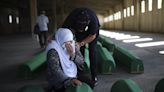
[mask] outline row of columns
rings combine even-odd
[[[140,12],[141,8],[140,4],[140,0],[132,0],[131,3],[132,1],[132,5],[134,5],[134,11],[136,15],[135,14],[135,18],[134,21],[130,21],[135,24],[132,25],[135,25],[136,29],[134,30],[138,31],[142,30],[140,28],[140,19],[141,15],[140,17],[141,13]],[[114,21],[110,23],[105,23],[104,28],[116,29],[118,25],[117,23],[121,23],[119,26],[121,27],[118,27],[122,29],[120,30],[126,30],[126,27],[124,26],[128,26],[124,23],[127,22],[124,20],[126,19],[122,19],[118,21]],[[118,8],[117,10],[116,7],[112,7],[114,8],[110,8],[109,11],[108,9],[105,15],[103,16],[108,16],[117,12]],[[123,18],[124,18],[124,8],[127,8],[125,2],[121,2],[123,3],[119,4],[120,8],[119,6],[120,9],[118,9],[122,11],[121,16]],[[114,14],[113,17],[114,19]]]

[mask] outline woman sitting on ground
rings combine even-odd
[[[82,70],[84,66],[84,59],[78,48],[76,47],[75,42],[73,39],[73,35],[71,31],[71,30],[64,28],[59,28],[56,33],[55,36],[55,40],[52,40],[48,45],[46,49],[47,55],[48,73],[48,80],[49,84],[54,91],[57,92],[64,92],[64,91],[67,86],[74,85],[72,86],[80,85],[83,83],[81,82],[86,82],[92,88],[93,88],[93,84],[91,80],[88,78],[83,77],[79,79],[78,75],[80,75],[79,70],[82,71]]]

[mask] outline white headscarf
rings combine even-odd
[[[68,29],[64,28],[59,28],[56,33],[55,36],[55,40],[52,40],[51,43],[49,43],[46,49],[46,54],[49,50],[54,49],[58,52],[58,53],[60,60],[60,61],[64,74],[68,76],[69,77],[76,77],[77,75],[77,68],[75,63],[69,59],[70,57],[70,56],[65,49],[62,48],[62,46],[64,43],[65,42],[69,41],[73,41],[73,36],[72,32]],[[74,53],[75,51],[75,43],[72,44],[73,48]]]

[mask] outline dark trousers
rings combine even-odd
[[[96,60],[97,51],[96,47],[97,41],[97,37],[95,40],[90,43],[89,44],[89,54],[90,64],[91,76],[93,81],[95,81],[95,77],[97,76],[97,58]],[[80,48],[80,50],[84,57],[85,47],[86,46],[84,46]]]
[[[87,84],[93,89],[94,87],[94,81],[89,77],[91,76],[86,75],[86,72],[85,74],[82,70],[81,72],[78,72],[78,78],[76,78],[82,82],[86,83]]]
[[[47,45],[47,33],[49,32],[45,31],[40,31],[39,35],[38,33],[39,38],[39,42],[41,47],[43,47]]]

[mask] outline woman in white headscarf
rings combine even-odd
[[[84,59],[82,55],[75,45],[75,41],[73,40],[73,36],[72,31],[66,28],[59,28],[56,33],[55,36],[55,40],[52,40],[48,45],[46,49],[47,56],[48,72],[48,81],[50,86],[57,92],[63,92],[66,87],[70,85],[74,85],[73,86],[77,85],[81,85],[82,82],[79,80],[77,74],[78,74],[78,70],[82,70],[83,69]],[[88,81],[88,83],[92,88],[92,83],[89,82],[89,80],[86,80],[86,84]]]

